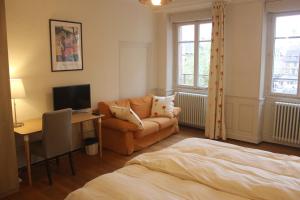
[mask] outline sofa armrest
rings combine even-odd
[[[134,124],[127,121],[121,120],[113,117],[102,121],[101,126],[122,132],[133,132],[138,131],[138,126]]]
[[[174,117],[178,117],[181,111],[181,108],[179,107],[174,107],[173,111]]]

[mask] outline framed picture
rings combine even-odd
[[[83,63],[82,40],[82,24],[78,22],[74,22],[57,20],[49,19],[50,34],[50,38],[51,60],[51,68],[52,72],[66,71],[83,70]]]

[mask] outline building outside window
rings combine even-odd
[[[274,16],[273,20],[274,34],[273,32],[272,57],[272,66],[271,89],[271,93],[284,96],[300,96],[299,79],[299,72],[300,50],[300,14],[295,14],[291,15],[278,15]]]
[[[182,88],[186,88],[201,89],[205,90],[208,86],[209,72],[210,61],[211,39],[212,23],[209,21],[196,21],[198,22],[177,24],[176,29],[177,33],[176,48],[175,56],[177,61],[177,75],[176,79],[177,83],[177,87]]]

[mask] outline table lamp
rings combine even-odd
[[[22,79],[12,78],[14,79],[10,79],[11,93],[11,99],[13,99],[14,111],[14,117],[15,121],[14,123],[14,127],[20,127],[24,125],[24,124],[17,121],[16,108],[16,99],[24,98],[25,96],[25,91]]]

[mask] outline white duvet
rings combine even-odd
[[[73,192],[68,195],[67,200],[122,199],[188,199],[211,200],[243,200],[247,199],[268,200],[300,200],[300,157],[283,155],[259,150],[251,149],[216,141],[196,138],[190,138],[182,141],[174,145],[163,150],[151,153],[146,153],[136,157],[127,163],[127,166],[112,173],[101,176],[87,183],[84,187]]]

